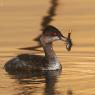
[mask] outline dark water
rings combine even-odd
[[[95,22],[95,1],[93,0],[82,0],[78,1],[74,0],[55,0],[55,2],[51,2],[48,0],[47,1],[41,0],[39,2],[36,0],[33,1],[29,0],[25,1],[21,0],[3,0],[3,1],[0,5],[0,95],[95,95],[95,72],[94,67],[95,69],[95,26],[94,28]],[[64,35],[67,35],[68,31],[71,27],[72,33],[73,47],[70,53],[66,51],[64,43],[59,41],[54,43],[54,48],[57,55],[62,65],[62,71],[51,72],[45,73],[40,72],[26,73],[16,73],[18,72],[12,73],[7,73],[4,68],[3,68],[7,61],[11,59],[20,54],[26,53],[28,54],[32,54],[43,55],[42,48],[37,48],[37,51],[32,50],[28,48],[27,47],[37,46],[38,44],[34,39],[42,32],[41,29],[42,29],[49,24],[56,26],[59,30],[61,30]],[[28,49],[18,49],[21,48],[25,48],[25,47]],[[55,14],[50,14],[53,13]]]

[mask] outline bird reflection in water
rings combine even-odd
[[[19,72],[13,71],[15,72],[9,72],[7,71],[11,78],[16,80],[19,85],[16,89],[17,93],[16,91],[16,95],[40,95],[38,94],[45,95],[62,95],[64,94],[60,91],[56,89],[56,85],[58,81],[59,77],[61,73],[61,70],[57,70],[59,71],[49,71],[43,72],[39,71],[41,72],[38,71],[30,73],[32,72]],[[65,91],[68,92],[64,95],[74,95],[72,91],[73,90],[68,89],[70,90]]]
[[[19,86],[16,90],[19,92],[15,94],[18,95],[39,95],[41,92],[41,95],[57,95],[57,93],[61,94],[60,93],[58,90],[57,92],[55,87],[58,80],[58,78],[61,72],[61,70],[59,70],[57,71],[39,72],[35,71],[37,72],[31,72],[33,73],[29,72],[15,72],[17,71],[13,72],[8,72],[11,77],[17,80],[17,82],[19,85]],[[44,87],[41,87],[42,83]]]

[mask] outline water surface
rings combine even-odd
[[[34,1],[28,0],[2,0],[2,2],[0,2],[0,94],[3,95],[95,95],[95,69],[94,71],[95,65],[95,26],[94,28],[95,22],[95,1],[93,0],[78,0],[80,1],[72,0],[56,0],[58,4],[54,7],[53,11],[55,15],[50,16],[50,8],[52,8],[52,2],[51,4],[49,0],[39,0],[41,1],[35,0]],[[48,16],[52,17],[48,23],[55,26],[60,30],[61,30],[64,35],[67,35],[68,31],[71,27],[72,33],[73,47],[71,52],[67,52],[65,48],[64,43],[59,41],[54,43],[55,51],[62,65],[62,72],[50,73],[45,76],[43,75],[38,76],[38,75],[33,76],[30,74],[23,74],[11,75],[6,72],[3,67],[6,62],[11,59],[20,54],[26,53],[29,54],[39,54],[43,55],[43,51],[24,50],[19,49],[19,48],[30,47],[37,45],[37,43],[33,39],[38,36],[41,32],[41,30],[44,26],[42,24],[45,19],[43,18],[46,17]],[[37,49],[42,50],[42,48]]]

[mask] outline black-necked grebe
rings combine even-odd
[[[53,49],[52,44],[53,42],[57,40],[61,40],[65,42],[66,42],[66,46],[68,50],[70,50],[72,45],[72,43],[70,37],[70,32],[68,36],[68,37],[63,36],[60,31],[56,28],[50,25],[51,26],[47,26],[44,30],[44,31],[40,37],[40,43],[44,50],[45,54],[45,56],[33,55],[25,54],[19,55],[15,58],[14,58],[6,63],[5,65],[5,69],[8,70],[18,70],[22,71],[29,70],[29,71],[34,70],[56,70],[61,69],[61,65]]]

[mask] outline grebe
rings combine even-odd
[[[25,71],[40,70],[58,70],[62,68],[62,67],[53,49],[52,44],[53,42],[57,40],[61,40],[65,42],[66,42],[66,47],[68,51],[70,50],[72,46],[72,42],[70,38],[70,34],[69,32],[68,37],[63,36],[59,30],[53,26],[50,25],[46,27],[43,32],[41,36],[40,37],[40,43],[43,48],[44,52],[45,52],[45,56],[34,55],[24,54],[19,55],[15,58],[12,58],[14,59],[8,61],[5,65],[5,69],[8,71],[12,70],[14,71],[18,70],[16,71]]]

